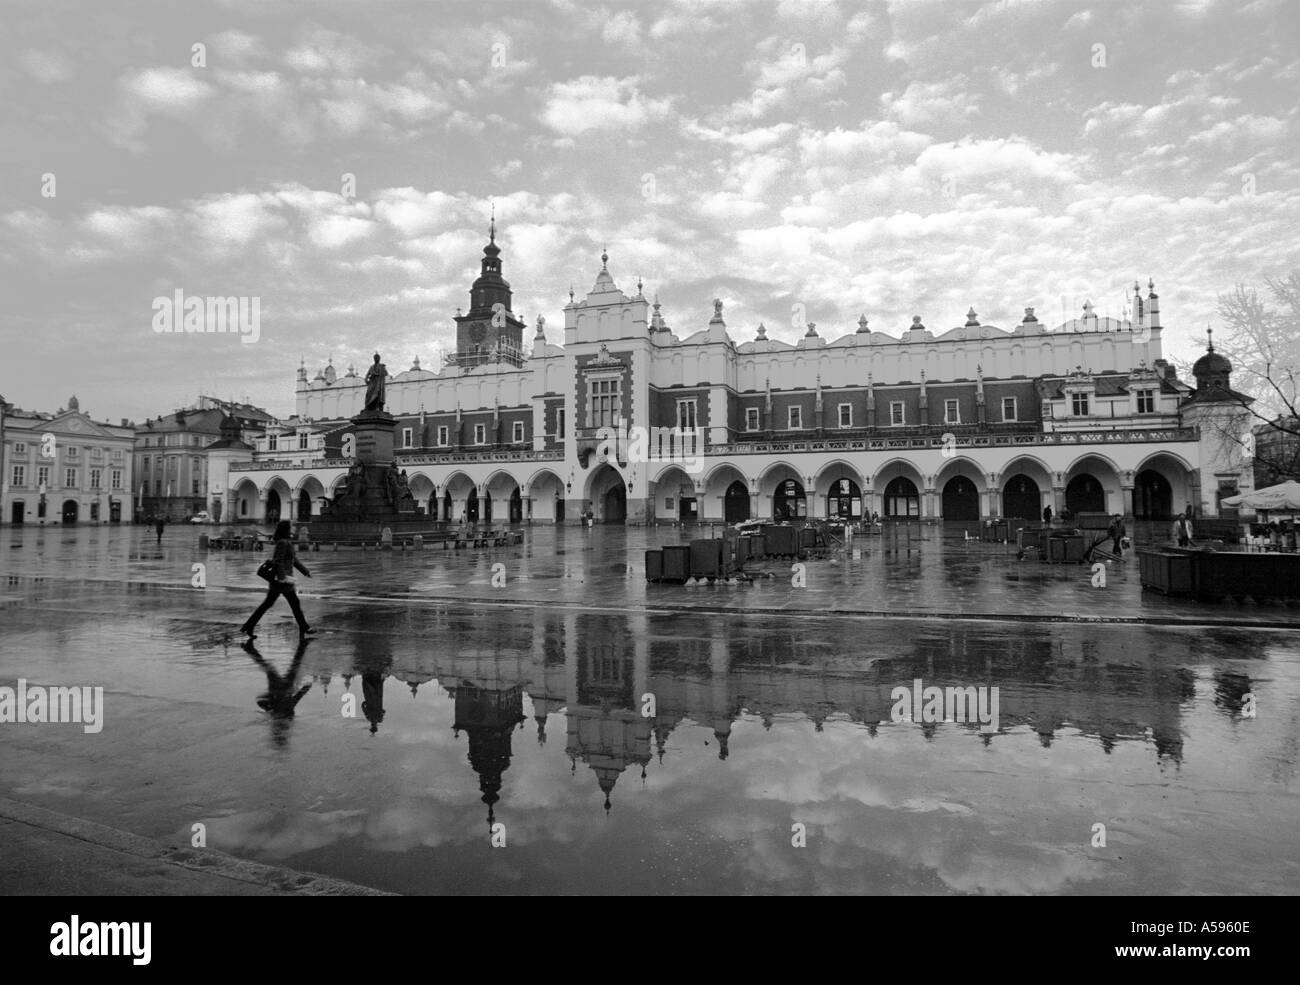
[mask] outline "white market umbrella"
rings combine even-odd
[[[1253,491],[1226,498],[1222,501],[1222,505],[1233,507],[1243,506],[1256,510],[1279,511],[1300,511],[1300,482],[1288,481]]]

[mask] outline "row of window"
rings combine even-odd
[[[301,432],[296,435],[298,450],[308,450],[311,435],[307,432]],[[275,434],[271,434],[267,436],[267,450],[272,451],[280,450],[279,445],[279,440],[280,436]],[[288,450],[292,445],[294,436],[285,434],[286,442],[284,450]]]
[[[22,487],[26,486],[28,467],[24,464],[13,464],[11,475],[11,486]],[[34,472],[35,480],[34,486],[38,488],[49,485],[51,466],[37,466]],[[103,468],[90,468],[89,473],[89,489],[103,488]],[[78,468],[64,468],[64,487],[73,488],[78,486],[79,472]],[[119,468],[110,471],[110,489],[122,489],[123,473]]]
[[[196,477],[191,480],[191,496],[197,496],[202,495],[201,484],[200,480]],[[153,485],[153,494],[156,496],[163,496],[163,481],[160,479],[155,479]],[[167,483],[168,495],[183,495],[179,484]],[[142,483],[142,490],[148,492],[148,482],[147,480]]]
[[[1136,413],[1141,414],[1147,414],[1156,413],[1155,390],[1147,389],[1134,391],[1136,402]],[[1090,416],[1090,394],[1081,392],[1071,393],[1071,416]]]
[[[513,421],[511,443],[519,444],[525,441],[524,421]],[[486,424],[474,424],[473,429],[473,444],[483,445],[487,443]],[[449,447],[449,426],[443,425],[437,427],[436,436],[436,447]],[[414,436],[413,428],[405,426],[402,430],[402,447],[412,449]],[[561,423],[563,411],[560,415]]]
[[[180,459],[177,457],[164,458],[161,454],[157,459],[157,465],[160,472],[163,468],[165,460],[171,465],[169,470],[172,476],[176,476]],[[196,472],[202,469],[202,459],[194,456],[191,460],[191,469]],[[150,470],[151,462],[150,456],[142,456],[141,463],[142,467],[142,471],[147,472]]]
[[[955,399],[946,399],[943,406],[943,424],[957,425],[962,424],[959,401]],[[889,426],[906,426],[905,402],[897,401],[889,404]],[[1016,397],[1005,397],[1002,401],[1002,421],[1013,422],[1018,421],[1018,405]],[[787,408],[787,430],[798,430],[804,427],[801,405],[794,405]],[[853,419],[853,404],[841,403],[838,407],[839,427],[847,429],[855,426]],[[750,431],[760,431],[760,409],[749,406],[746,410],[745,430]]]
[[[143,440],[143,447],[167,447],[190,446],[201,447],[211,443],[216,438],[209,434],[192,434],[170,433],[156,436],[145,436]]]
[[[73,460],[80,458],[83,450],[89,452],[89,458],[93,461],[103,460],[105,449],[98,447],[86,449],[70,445],[64,445],[63,450],[66,459]],[[29,444],[25,442],[15,442],[13,449],[14,457],[24,456],[28,454]],[[113,449],[111,457],[112,461],[121,462],[124,454],[122,449]],[[34,446],[38,449],[42,447],[39,443]]]

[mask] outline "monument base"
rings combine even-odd
[[[377,539],[385,528],[391,529],[396,537],[400,533],[432,532],[435,524],[420,512],[407,486],[404,475],[396,468],[393,450],[396,419],[382,410],[367,410],[352,418],[351,436],[355,445],[355,460],[347,475],[344,488],[308,526],[309,537],[319,541],[344,541]]]

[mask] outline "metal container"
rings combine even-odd
[[[772,526],[765,529],[766,545],[768,554],[778,556],[795,556],[798,552],[798,532],[795,527],[785,526]]]
[[[663,550],[645,550],[645,576],[648,581],[658,581],[662,579],[663,575]]]
[[[714,578],[725,577],[726,571],[724,545],[721,539],[697,539],[690,542],[690,577],[699,578],[703,577]]]
[[[685,582],[690,576],[691,550],[690,545],[667,545],[662,550],[662,580],[667,581]]]

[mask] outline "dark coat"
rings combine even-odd
[[[310,572],[297,560],[293,542],[288,538],[275,541],[274,553],[272,559],[278,580],[283,581],[291,580],[295,568],[303,574],[310,577]]]

